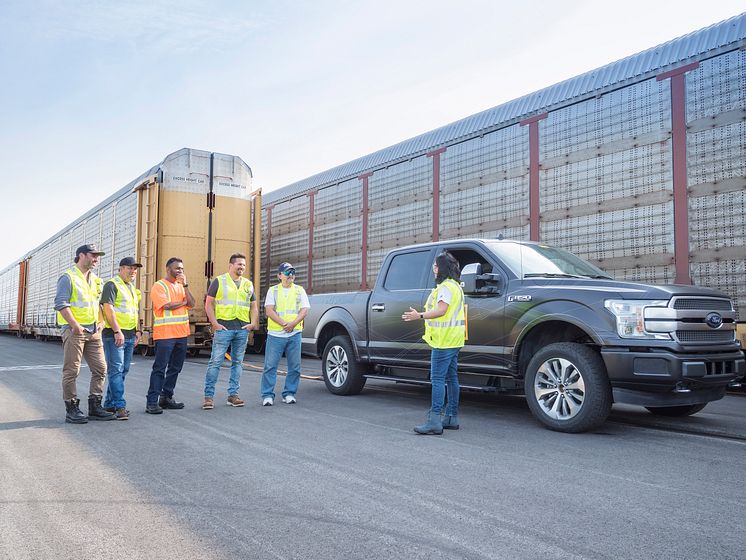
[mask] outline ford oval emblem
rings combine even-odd
[[[720,328],[722,326],[723,322],[722,316],[718,313],[714,312],[710,312],[705,318],[705,323],[710,327],[714,329]]]

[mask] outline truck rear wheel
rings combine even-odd
[[[709,403],[703,403],[701,404],[687,405],[664,407],[646,407],[648,411],[655,415],[670,417],[682,417],[695,414],[703,409]]]
[[[543,425],[552,430],[571,433],[583,432],[597,427],[604,423],[610,413],[612,402],[611,389],[604,364],[597,352],[586,346],[576,343],[562,342],[550,344],[536,353],[529,363],[525,373],[524,388],[530,410]]]
[[[328,390],[332,393],[338,395],[351,395],[361,393],[367,379],[363,376],[364,366],[356,361],[351,340],[346,336],[341,335],[333,337],[327,344],[322,355],[322,369],[324,381]]]

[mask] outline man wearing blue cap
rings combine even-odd
[[[309,301],[305,291],[301,286],[294,284],[296,270],[290,263],[284,262],[278,266],[278,278],[280,282],[269,289],[265,301],[265,309],[268,320],[268,333],[265,352],[265,360],[261,383],[262,406],[272,406],[274,402],[277,367],[284,352],[287,359],[288,369],[282,394],[282,401],[287,404],[294,404],[300,380],[301,348],[303,321],[310,307]]]

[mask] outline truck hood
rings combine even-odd
[[[595,292],[600,296],[622,299],[644,299],[667,300],[674,296],[692,296],[729,298],[726,294],[720,291],[710,288],[696,286],[678,285],[650,285],[633,282],[613,280],[593,279],[523,279],[523,288],[541,288],[546,289],[557,288],[565,292],[569,290],[576,290],[584,292]]]

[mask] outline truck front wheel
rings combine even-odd
[[[704,403],[702,404],[687,405],[664,407],[646,407],[648,411],[655,415],[670,417],[682,417],[692,415],[702,410],[708,403]]]
[[[361,393],[367,379],[363,376],[364,366],[356,361],[351,340],[346,336],[340,335],[332,338],[327,344],[322,355],[322,369],[324,381],[328,390],[332,393],[338,395],[351,395]]]
[[[604,423],[610,413],[612,402],[611,388],[604,365],[598,353],[589,347],[576,343],[563,342],[550,344],[536,353],[529,363],[525,373],[524,386],[529,407],[536,418],[545,426],[552,430],[571,433],[583,432],[597,427]]]

